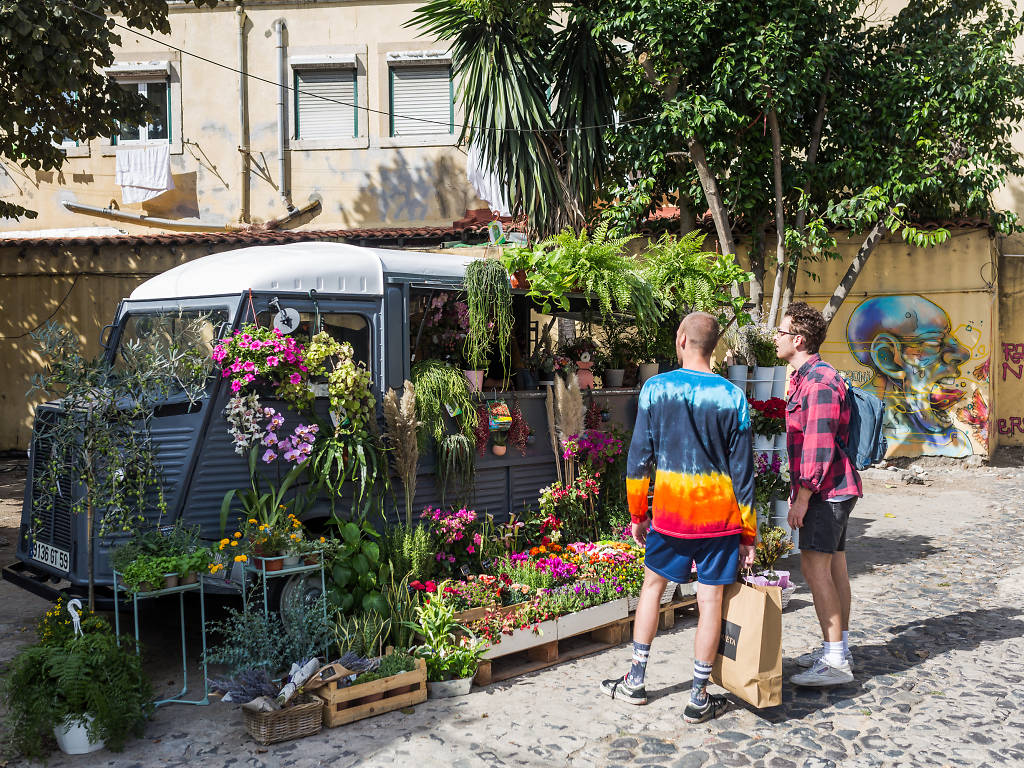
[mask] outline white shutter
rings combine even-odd
[[[431,65],[391,66],[391,88],[392,136],[398,136],[447,133],[452,133],[452,100],[450,67],[447,63],[440,66]]]
[[[356,136],[356,91],[355,68],[338,68],[334,69],[318,70],[295,69],[297,96],[296,118],[297,124],[297,139],[310,139],[350,138]]]

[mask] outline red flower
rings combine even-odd
[[[428,580],[425,585],[424,588],[426,592],[431,593],[436,592],[436,583]]]
[[[541,539],[541,541],[542,545],[546,545],[550,544],[550,538],[546,536]]]
[[[409,586],[414,589],[420,591],[424,590],[425,586],[419,581],[418,580],[410,582]]]

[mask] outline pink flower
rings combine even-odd
[[[273,367],[277,366],[279,362],[279,357],[272,355],[268,356],[266,361],[268,366]]]
[[[231,388],[232,392],[238,392],[242,387],[242,383],[237,379],[232,381]]]
[[[475,549],[473,545],[471,544],[466,547],[466,552],[470,554],[474,554],[475,553]]]
[[[251,372],[255,370],[255,364],[251,361],[247,361],[243,364],[242,369],[248,372]]]
[[[250,383],[255,380],[255,376],[251,373],[246,373],[243,378],[246,383]]]
[[[290,384],[297,385],[301,383],[302,378],[301,374],[297,372],[290,374],[289,378]]]
[[[268,449],[263,455],[262,459],[265,463],[269,463],[273,461],[277,458],[277,454],[272,450]]]

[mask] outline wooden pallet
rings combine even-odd
[[[476,685],[483,686],[502,681],[615,647],[631,639],[632,615],[570,637],[544,641],[540,637],[534,646],[512,654],[480,662],[474,681]],[[676,611],[696,605],[696,597],[689,597],[661,606],[659,610],[659,628],[670,629],[675,625]]]
[[[336,681],[316,690],[315,695],[324,700],[323,723],[328,727],[334,727],[417,704],[427,699],[426,666],[424,659],[417,659],[416,668],[412,671],[361,684],[341,688]]]

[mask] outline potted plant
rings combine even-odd
[[[466,630],[454,620],[454,607],[442,597],[436,597],[430,601],[415,608],[416,621],[407,624],[424,638],[423,643],[411,649],[412,654],[424,659],[427,665],[428,697],[441,698],[468,694],[479,662],[488,646],[474,637],[459,633]]]
[[[72,618],[61,599],[40,621],[37,628],[39,642],[21,649],[11,662],[0,688],[7,712],[7,730],[16,749],[27,757],[45,759],[53,739],[69,754],[80,754],[105,747],[119,752],[130,735],[141,736],[145,722],[153,712],[153,690],[142,669],[141,658],[130,641],[123,638],[120,646],[107,621],[87,611]]]
[[[497,430],[492,432],[492,453],[497,456],[505,456],[507,449],[508,431],[502,430]]]
[[[463,350],[472,370],[465,371],[470,382],[472,391],[481,391],[484,374],[489,363],[492,347],[496,342],[503,371],[508,372],[509,345],[513,323],[511,292],[508,272],[499,260],[485,258],[472,261],[466,268],[465,281],[468,309],[468,329]]]
[[[656,335],[638,334],[635,339],[634,350],[635,359],[638,364],[638,385],[642,386],[646,381],[658,373],[661,367],[657,360],[658,350],[658,341]]]
[[[177,586],[180,572],[184,561],[179,557],[141,554],[136,559],[124,566],[124,570],[121,574],[122,580],[127,589],[132,592],[147,592]]]
[[[779,586],[782,590],[783,608],[796,588],[789,581],[790,571],[775,570],[776,562],[793,550],[793,544],[786,530],[765,521],[760,524],[758,538],[755,549],[754,575],[745,577],[748,582],[764,586]]]

